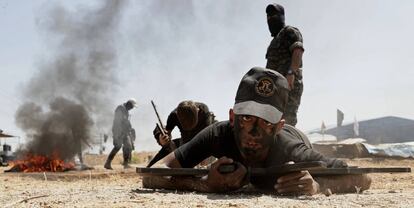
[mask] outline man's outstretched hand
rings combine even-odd
[[[303,171],[299,172],[296,172],[288,174],[278,178],[277,183],[274,187],[277,192],[281,194],[300,194],[313,195],[319,192],[319,185],[313,178],[308,171]]]

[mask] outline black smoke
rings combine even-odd
[[[66,99],[62,97],[58,97],[50,102],[49,110],[45,113],[41,107],[34,103],[26,103],[19,108],[16,115],[16,120],[26,132],[32,132],[31,137],[32,138],[27,144],[25,151],[33,154],[48,155],[57,154],[63,159],[71,159],[85,147],[89,145],[90,139],[90,130],[93,124],[93,122],[85,107],[72,101]]]
[[[108,0],[92,8],[79,8],[70,11],[59,5],[50,5],[46,12],[36,20],[47,43],[50,55],[38,68],[38,73],[34,75],[24,88],[23,93],[26,102],[20,106],[16,113],[16,123],[27,135],[30,140],[23,151],[35,154],[50,155],[57,152],[64,159],[71,159],[78,153],[90,145],[99,129],[108,128],[112,118],[113,104],[111,99],[118,81],[115,74],[117,57],[116,44],[118,26],[125,1],[117,0]]]

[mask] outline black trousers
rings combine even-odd
[[[160,160],[164,158],[166,156],[172,151],[169,147],[168,145],[164,146],[163,146],[160,151],[156,154],[148,164],[146,167],[150,167]],[[178,147],[180,146],[180,140],[182,139],[173,139],[172,142],[174,142],[175,146]]]

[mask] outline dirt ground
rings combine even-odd
[[[35,173],[31,174],[19,173],[2,173],[9,168],[0,168],[0,207],[388,207],[414,207],[414,173],[394,174],[370,174],[373,180],[370,190],[361,193],[324,195],[287,197],[261,193],[241,192],[225,194],[209,194],[201,193],[146,189],[142,188],[141,178],[135,174],[135,169],[124,170],[120,164],[120,158],[115,158],[113,171],[105,170],[101,168],[106,156],[95,156],[89,155],[85,157],[89,165],[95,166],[95,170],[89,171],[73,171],[62,173]],[[414,160],[362,158],[347,161],[352,165],[371,167],[398,166],[408,166],[414,169]],[[152,153],[140,153],[134,155],[135,166],[143,166]]]

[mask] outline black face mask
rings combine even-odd
[[[276,37],[278,34],[282,29],[285,25],[285,19],[283,14],[275,14],[275,15],[268,17],[267,23],[268,23],[269,30],[271,34],[272,37]]]
[[[125,106],[128,111],[132,109],[133,107],[133,106],[130,102],[126,102]]]

